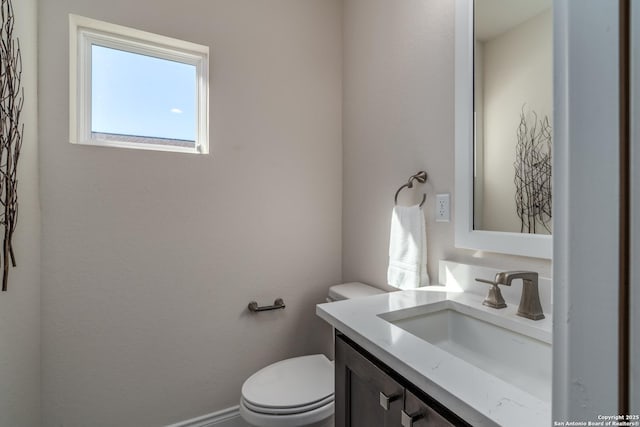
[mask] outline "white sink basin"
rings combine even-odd
[[[395,311],[378,315],[383,319],[427,342],[440,348],[448,353],[473,365],[545,401],[551,401],[551,379],[552,355],[551,336],[550,332],[536,326],[533,321],[490,313],[485,309],[479,309],[450,300],[403,310]]]

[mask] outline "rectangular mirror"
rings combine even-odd
[[[552,121],[553,85],[552,19],[551,0],[456,0],[456,246],[465,248],[551,259],[552,203]]]

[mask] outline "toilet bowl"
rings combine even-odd
[[[245,381],[242,387],[240,403],[240,414],[244,421],[255,427],[333,427],[334,401],[334,367],[332,362],[322,354],[316,354],[283,360],[272,364],[256,372]],[[353,282],[330,287],[328,301],[347,299],[384,293],[382,290],[357,282]]]

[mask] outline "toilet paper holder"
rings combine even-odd
[[[265,306],[259,306],[256,301],[251,301],[248,305],[249,311],[254,312],[268,311],[273,310],[284,309],[286,306],[282,298],[277,298],[273,305]]]

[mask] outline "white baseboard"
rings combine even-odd
[[[239,406],[235,406],[230,408],[224,409],[216,412],[167,426],[168,427],[249,427],[247,423],[239,416]]]

